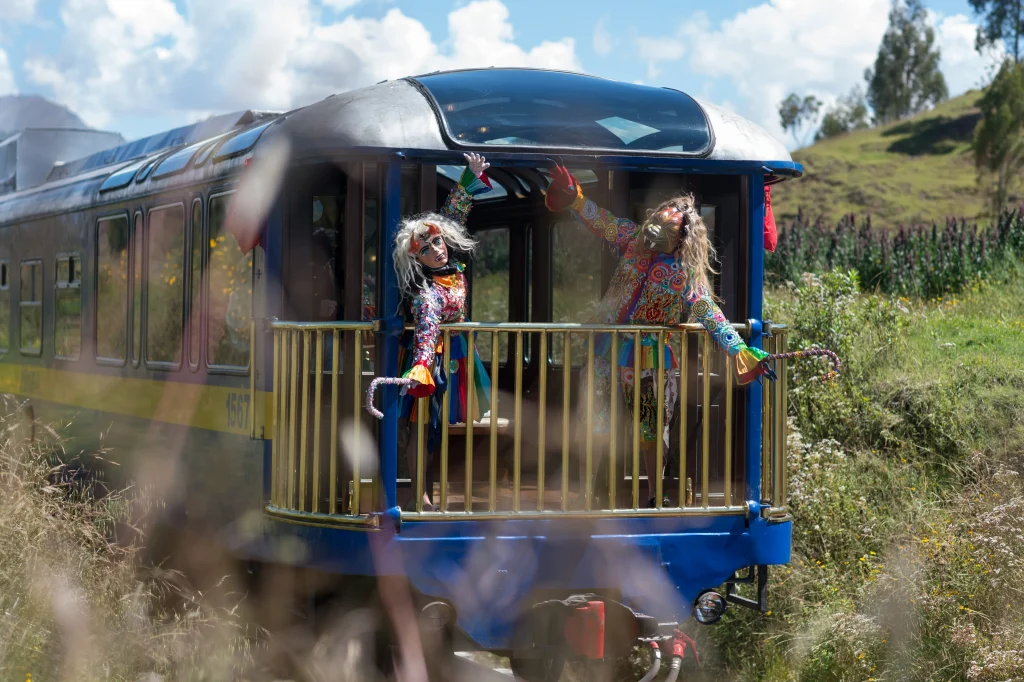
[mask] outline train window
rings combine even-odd
[[[184,207],[180,204],[150,210],[147,236],[146,319],[146,361],[176,366],[180,364],[182,352],[184,277],[184,236],[185,230]]]
[[[0,353],[6,353],[9,349],[10,323],[10,298],[9,275],[9,265],[7,261],[0,261]]]
[[[217,161],[249,151],[256,143],[265,130],[277,120],[275,120],[249,129],[238,134],[228,139],[220,145],[215,154],[215,161]]]
[[[478,243],[471,269],[471,303],[472,320],[476,322],[509,322],[510,262],[510,229],[506,227],[477,232],[474,236]],[[484,332],[477,335],[476,346],[485,365],[490,367],[492,344],[492,334]],[[499,362],[503,363],[507,360],[508,346],[508,334],[499,334]]]
[[[97,227],[96,286],[96,359],[115,361],[121,363],[126,359],[127,341],[128,246],[129,242],[128,219],[124,216],[98,220]]]
[[[227,212],[232,195],[226,194],[213,197],[209,200],[207,274],[207,363],[212,366],[233,367],[247,367],[249,363],[253,252],[242,255],[238,245],[225,226]]]
[[[141,359],[141,345],[142,327],[141,323],[142,311],[142,280],[143,258],[143,216],[141,212],[136,212],[134,219],[134,227],[132,235],[133,250],[132,263],[132,364],[137,367]]]
[[[78,360],[81,346],[81,303],[80,258],[79,254],[69,254],[56,257],[54,320],[54,355],[59,358],[71,360]]]
[[[147,161],[143,159],[128,165],[113,173],[102,183],[99,190],[101,193],[122,188],[130,184],[131,180],[140,168]]]
[[[40,355],[42,348],[42,330],[43,324],[42,305],[43,267],[42,260],[21,261],[19,309],[20,313],[20,348],[23,355]]]
[[[604,241],[575,220],[555,222],[552,231],[552,321],[558,323],[591,323],[602,296],[601,265],[600,255],[605,247]],[[585,340],[582,335],[574,335],[572,339],[572,365],[582,365],[585,355]],[[562,334],[555,334],[551,341],[551,362],[561,365],[564,355],[564,339]]]
[[[200,363],[201,322],[201,288],[203,244],[202,199],[195,199],[192,206],[189,294],[189,366],[196,369]]]
[[[589,148],[642,151],[665,151],[699,156],[711,148],[711,130],[703,111],[691,97],[675,90],[614,82],[584,75],[516,69],[487,69],[478,71],[460,71],[422,76],[416,79],[429,93],[444,124],[444,132],[455,144],[560,148]]]
[[[154,180],[183,172],[196,153],[202,145],[202,143],[197,143],[172,154],[164,159],[152,172],[152,177]]]

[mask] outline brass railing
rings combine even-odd
[[[273,335],[273,429],[270,506],[273,511],[305,515],[314,520],[325,515],[329,518],[344,517],[365,521],[377,505],[377,466],[368,472],[361,471],[362,449],[369,449],[376,456],[375,443],[360,443],[360,429],[353,429],[346,449],[351,456],[343,457],[339,433],[339,421],[346,419],[356,423],[364,419],[362,355],[363,335],[374,331],[374,323],[310,323],[274,321],[271,326]]]
[[[790,518],[787,508],[787,426],[787,377],[783,360],[777,369],[778,377],[776,382],[763,384],[761,485],[763,512],[770,520],[784,521]],[[783,327],[775,327],[764,339],[763,348],[770,353],[783,353],[787,351],[786,333]]]
[[[410,439],[411,453],[399,452],[399,467],[410,470],[398,480],[405,516],[421,520],[566,514],[590,516],[718,514],[745,514],[743,432],[735,426],[742,413],[732,365],[698,324],[664,327],[505,323],[499,324],[465,323],[442,326],[445,368],[450,365],[451,336],[465,333],[470,359],[480,338],[490,338],[490,358],[482,358],[490,376],[490,413],[461,425],[442,420],[437,462],[431,462],[427,448],[428,398],[420,399]],[[342,466],[338,446],[338,419],[345,412],[360,420],[365,386],[363,371],[340,372],[343,359],[361,357],[361,333],[372,329],[372,323],[274,323],[274,430],[271,507],[280,511],[342,519],[363,519],[377,504],[378,481],[360,473],[358,458]],[[644,472],[639,410],[628,411],[620,401],[620,373],[641,374],[641,352],[634,352],[632,368],[606,359],[619,357],[623,342],[640,349],[645,338],[657,343],[659,361],[652,377],[656,399],[656,433],[666,433],[666,419],[674,418],[675,445],[669,450],[661,437],[652,446],[655,464],[654,509],[649,509],[641,484]],[[775,366],[780,380],[752,390],[762,390],[762,501],[777,520],[785,510],[785,364]],[[580,367],[594,368],[602,335],[608,340],[603,381],[581,381]],[[475,363],[467,362],[466,406],[475,406]],[[776,326],[765,347],[772,352],[786,348],[784,332]],[[595,405],[607,399],[608,428],[597,429]],[[662,408],[668,392],[676,393],[676,412],[670,415]],[[427,489],[428,464],[436,464],[439,482]],[[641,381],[631,381],[632,403],[641,404]],[[442,396],[442,414],[448,415],[454,395],[448,390]],[[503,369],[499,340],[507,341],[508,357]],[[667,346],[675,357],[674,367],[662,361]],[[675,464],[675,476],[666,476],[665,464]],[[424,511],[425,494],[437,510]],[[331,338],[331,352],[325,352],[325,338]],[[511,390],[503,390],[502,380],[512,383]],[[553,352],[560,341],[561,359]],[[328,371],[322,365],[333,354]],[[582,353],[583,363],[572,362]]]

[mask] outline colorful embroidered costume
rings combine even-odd
[[[399,362],[403,377],[414,379],[420,383],[403,398],[400,415],[413,421],[417,419],[417,398],[431,395],[428,442],[428,450],[433,452],[440,439],[440,418],[444,390],[451,391],[448,423],[464,423],[470,415],[475,422],[489,410],[490,381],[486,370],[478,354],[474,352],[475,404],[471,414],[468,404],[467,340],[465,334],[451,335],[450,362],[447,368],[443,367],[443,339],[440,333],[440,324],[466,321],[467,286],[463,263],[452,262],[440,272],[423,272],[428,279],[409,304],[409,313],[416,328],[404,335]],[[485,175],[479,179],[467,168],[458,184],[452,189],[440,215],[463,226],[472,206],[472,197],[489,189]]]
[[[728,354],[735,363],[740,383],[747,383],[758,374],[758,365],[765,355],[763,351],[748,348],[704,288],[690,286],[695,277],[672,254],[656,253],[644,247],[641,238],[641,227],[630,220],[619,218],[584,197],[577,188],[577,197],[568,208],[574,218],[614,247],[621,256],[608,289],[598,307],[594,322],[607,324],[668,325],[684,322],[688,317],[701,324],[710,334],[716,345]],[[657,421],[655,377],[660,361],[668,368],[677,368],[677,359],[668,344],[657,352],[657,334],[646,334],[641,336],[641,437],[648,442],[656,440]],[[596,355],[592,372],[595,378],[594,431],[607,434],[610,391],[610,335],[602,335],[595,347]],[[620,337],[618,358],[620,382],[626,406],[632,411],[634,394],[634,334],[624,334]],[[678,397],[676,382],[665,383],[665,411],[671,415]],[[667,439],[669,420],[666,416],[663,437]],[[582,379],[586,388],[589,368],[585,368]]]

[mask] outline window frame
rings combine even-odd
[[[251,325],[255,308],[256,290],[255,272],[256,268],[256,251],[260,245],[255,246],[251,252],[252,256],[252,262],[250,272],[250,280],[252,291],[249,308],[250,328],[250,349],[247,365],[243,366],[211,364],[209,354],[209,278],[207,274],[210,261],[210,221],[209,217],[212,213],[210,207],[213,200],[223,197],[232,195],[237,192],[237,185],[230,185],[212,190],[207,194],[205,208],[205,226],[203,246],[204,279],[202,291],[202,316],[203,320],[201,342],[204,366],[208,374],[230,375],[237,376],[248,376],[253,365],[252,348],[252,330]]]
[[[11,279],[10,258],[4,258],[0,260],[0,292],[7,292],[8,321],[7,328],[7,346],[0,346],[0,355],[5,355],[10,352],[11,340],[12,317],[10,309],[11,305],[10,287]],[[3,277],[2,269],[6,269],[6,278]]]
[[[45,311],[43,290],[45,286],[45,267],[43,258],[28,258],[19,260],[19,296],[18,300],[19,310],[19,350],[21,355],[31,357],[41,357],[43,353],[45,324],[43,319]],[[38,307],[40,311],[39,320],[39,350],[26,349],[21,343],[23,330],[22,319],[22,310],[27,306]],[[40,280],[39,301],[24,301],[24,279],[21,272],[25,265],[39,264],[40,272]]]
[[[206,313],[205,301],[207,296],[204,284],[206,270],[208,262],[206,241],[208,237],[207,224],[208,206],[202,195],[197,195],[192,198],[188,219],[186,269],[187,267],[186,279],[187,285],[185,295],[186,306],[184,310],[185,318],[185,354],[190,372],[197,373],[205,357]],[[193,287],[198,285],[192,280],[195,273],[193,259],[195,255],[193,251],[195,228],[194,213],[197,203],[200,208],[199,230],[200,234],[199,293],[198,305],[199,311],[198,318],[194,318],[192,308],[193,298]],[[192,354],[192,323],[199,323],[198,345],[195,350],[196,358]]]
[[[146,248],[145,233],[145,211],[137,208],[132,214],[129,237],[129,276],[130,282],[128,300],[128,337],[129,343],[126,355],[127,360],[134,369],[141,366],[145,336],[145,299],[143,292],[146,274],[144,268]],[[138,334],[135,333],[135,307],[136,296],[140,299],[138,307],[139,317]],[[138,269],[138,286],[136,287],[136,269]]]
[[[143,271],[143,301],[141,317],[141,356],[147,369],[171,372],[180,370],[186,361],[185,331],[186,327],[184,315],[187,305],[187,289],[185,285],[188,273],[187,269],[186,240],[188,236],[188,222],[189,218],[184,199],[148,207],[145,211],[146,236],[143,248],[143,258],[145,265]],[[181,301],[182,308],[181,329],[179,341],[180,356],[178,362],[159,360],[153,360],[149,358],[148,337],[149,298],[150,292],[148,280],[150,261],[149,255],[150,237],[149,227],[152,223],[152,213],[180,206],[182,213],[182,235],[183,245]]]
[[[92,294],[94,303],[92,307],[91,316],[93,324],[92,338],[94,359],[97,365],[116,367],[124,367],[129,358],[131,337],[130,332],[131,320],[131,287],[127,287],[125,297],[126,302],[125,353],[125,358],[121,359],[108,357],[99,355],[98,349],[99,319],[99,244],[100,224],[105,221],[111,221],[123,218],[127,223],[129,231],[128,253],[128,274],[130,279],[131,271],[131,230],[133,225],[129,212],[126,210],[111,214],[98,216],[96,220],[94,233],[95,241],[93,252],[94,265],[91,284],[93,290]]]
[[[81,253],[76,251],[58,252],[54,257],[55,268],[54,273],[54,302],[52,308],[52,337],[54,358],[66,362],[78,362],[81,358],[82,340],[83,305],[81,267],[82,260]],[[79,293],[79,336],[78,353],[72,356],[58,354],[57,332],[58,308],[58,290],[77,289]],[[58,279],[60,264],[64,260],[68,261],[69,278],[65,283]],[[70,265],[77,260],[78,264],[78,274],[77,279]]]

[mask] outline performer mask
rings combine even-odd
[[[681,241],[689,231],[689,214],[673,203],[660,208],[644,223],[642,234],[644,246],[652,252],[668,254],[674,253]]]
[[[411,240],[410,250],[420,263],[431,269],[437,269],[445,266],[448,261],[448,250],[447,245],[439,229],[434,225],[428,223],[429,231],[425,238]]]

